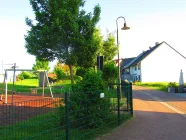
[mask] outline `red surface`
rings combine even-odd
[[[44,99],[44,97],[40,96],[25,95],[13,95],[13,103],[25,101],[33,100]],[[12,95],[8,95],[7,100],[8,105],[10,103],[12,103]],[[1,103],[5,102],[5,96],[3,96]]]
[[[28,95],[13,95],[13,105],[12,102],[12,97],[10,94],[7,99],[8,103],[6,104],[2,103],[5,101],[5,96],[3,96],[3,100],[0,103],[0,126],[13,124],[20,121],[26,120],[37,115],[40,115],[48,112],[52,112],[56,109],[54,108],[59,105],[59,102],[60,98],[55,98],[47,97]]]

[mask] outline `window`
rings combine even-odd
[[[141,81],[141,78],[139,74],[138,76],[138,80]]]
[[[135,67],[135,72],[137,69],[137,64]]]
[[[140,65],[138,65],[138,70],[140,70]]]

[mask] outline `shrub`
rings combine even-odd
[[[168,87],[177,87],[176,82],[169,82],[168,85]]]
[[[88,68],[86,69],[82,67],[78,67],[76,70],[76,75],[79,76],[83,77],[87,71],[92,71],[93,69],[92,68]]]
[[[74,123],[71,125],[78,127],[82,126],[86,126],[86,128],[94,128],[99,127],[104,124],[105,124],[108,117],[108,113],[110,113],[110,99],[106,98],[100,98],[100,93],[103,92],[104,86],[104,84],[102,80],[102,74],[99,72],[97,73],[93,71],[87,71],[81,81],[73,87],[73,93],[69,95],[69,110],[71,115],[71,119]],[[63,117],[62,120],[63,122]]]
[[[30,72],[26,72],[25,71],[21,72],[18,76],[18,79],[21,80],[26,79],[30,79],[32,77]]]
[[[83,78],[81,76],[75,75],[75,77],[74,78],[76,83],[80,82]]]
[[[118,67],[116,67],[114,63],[108,63],[104,65],[103,74],[103,78],[104,82],[108,85],[109,84],[113,84],[114,83],[116,78],[117,78],[118,74]]]
[[[59,67],[55,67],[54,70],[54,72],[57,76],[57,80],[62,80],[66,75],[64,71],[62,71],[64,70]]]

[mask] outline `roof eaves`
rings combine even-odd
[[[186,57],[184,56],[179,52],[167,43],[164,41],[162,41],[166,44],[172,49],[185,59],[186,59]]]
[[[131,63],[130,64],[130,65],[126,67],[128,67],[133,66],[139,63],[144,59],[156,49],[164,43],[165,42],[162,42],[153,47],[149,50],[147,50],[139,55],[138,54],[138,58],[137,56],[136,59]],[[141,59],[141,60],[140,61],[140,59]]]
[[[142,53],[140,54],[129,63],[127,64],[129,65],[124,66],[124,69],[130,67],[131,65],[132,63],[133,65],[133,61],[134,62],[144,53]]]

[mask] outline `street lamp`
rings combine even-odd
[[[121,82],[120,69],[120,61],[119,63],[120,59],[120,50],[119,41],[118,28],[118,19],[122,18],[124,21],[124,26],[120,29],[123,30],[127,30],[131,28],[127,26],[126,21],[124,17],[121,16],[116,19],[117,33],[117,39],[118,53],[118,81],[119,85],[120,97],[121,95]]]

